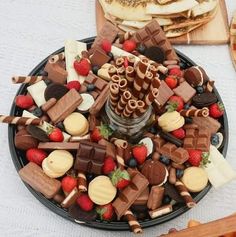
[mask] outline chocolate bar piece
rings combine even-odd
[[[159,137],[156,137],[154,141],[154,143],[156,147],[156,151],[163,155],[164,155],[168,156],[171,160],[179,164],[182,164],[188,160],[189,156],[188,151],[181,147],[177,148],[177,146],[171,143],[167,142],[163,139]]]
[[[149,209],[154,210],[158,208],[162,205],[162,201],[164,194],[164,188],[162,187],[156,186],[152,186],[151,191],[149,195],[149,196],[148,200],[147,205]]]
[[[73,205],[76,201],[79,196],[79,192],[76,186],[68,195],[63,201],[61,204],[61,205],[63,208],[67,208]]]
[[[182,97],[185,103],[187,103],[192,97],[196,94],[196,90],[192,87],[190,86],[188,82],[185,81],[183,82],[177,87],[173,89],[174,93],[177,95]]]
[[[156,20],[153,20],[143,28],[137,31],[136,32],[133,37],[134,40],[138,43],[142,43],[148,48],[152,46],[159,46],[164,52],[167,60],[175,60],[179,61],[179,59],[175,51],[166,37],[165,34]]]
[[[105,156],[106,156],[106,147],[98,144],[86,141],[81,141],[78,149],[74,166],[74,170],[75,169],[81,172],[88,173],[101,174],[103,164]]]
[[[147,187],[138,197],[133,204],[134,205],[146,205],[148,200],[149,194],[149,188]]]
[[[89,58],[92,65],[95,66],[95,65],[101,67],[106,63],[109,62],[110,58],[106,53],[101,50],[102,49],[97,48],[90,57],[91,58]]]
[[[155,210],[149,211],[149,214],[152,219],[156,218],[163,215],[167,214],[173,211],[172,205],[168,204],[170,205],[166,205]]]
[[[131,183],[125,188],[122,191],[112,204],[114,208],[118,220],[120,220],[120,219],[135,201],[146,188],[147,187],[149,183],[148,181],[142,174],[138,173],[131,179]]]
[[[39,149],[52,150],[77,150],[79,148],[79,144],[81,143],[77,142],[46,142],[42,142],[40,143],[39,143],[38,147]]]
[[[83,99],[82,98],[80,94],[74,89],[72,89],[64,95],[61,99],[59,99],[57,103],[46,112],[54,124],[58,123],[58,122],[62,121],[69,115],[81,104]]]
[[[159,94],[156,99],[155,101],[157,102],[158,106],[162,107],[174,93],[168,86],[165,82],[166,81],[161,81],[161,84],[159,88],[158,87],[159,93]]]
[[[41,167],[36,164],[32,162],[30,162],[19,171],[19,175],[24,182],[25,182],[37,191],[42,193],[45,197],[49,199],[52,198],[57,194],[61,187],[61,183],[57,180],[49,177],[45,174]]]

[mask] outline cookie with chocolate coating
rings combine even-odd
[[[206,92],[204,93],[195,95],[192,99],[192,103],[195,107],[200,108],[207,107],[217,102],[217,100],[218,100],[216,95],[210,92]]]

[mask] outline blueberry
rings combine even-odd
[[[153,127],[150,127],[148,131],[151,133],[156,134],[157,134],[157,130],[156,127],[152,126]]]
[[[94,175],[90,173],[89,172],[86,176],[87,180],[90,182],[94,177]]]
[[[184,107],[185,110],[187,110],[191,107],[190,106],[189,104],[185,104]]]
[[[108,52],[107,54],[110,58],[111,61],[114,57],[112,53],[113,52]]]
[[[88,84],[87,86],[87,90],[88,92],[92,92],[95,88],[95,85],[93,84]]]
[[[36,117],[40,117],[43,116],[43,112],[41,108],[38,107],[32,111],[33,115],[38,116]]]
[[[100,67],[96,65],[92,67],[92,71],[96,76],[98,72],[98,71],[100,68]]]
[[[162,203],[165,205],[169,204],[171,202],[171,198],[167,195],[166,194],[163,198]]]
[[[220,140],[219,142],[219,136],[217,134],[213,134],[211,137],[211,144],[215,146],[219,144]]]
[[[144,54],[146,49],[145,45],[143,44],[139,44],[138,48],[137,49],[140,54]]]
[[[196,89],[197,93],[200,94],[204,93],[204,90],[203,86],[197,86]]]
[[[49,85],[53,82],[49,79],[45,79],[44,82],[47,84],[45,85]]]
[[[128,162],[128,166],[132,168],[135,168],[137,166],[137,162],[135,158],[130,158]]]
[[[63,131],[65,131],[65,128],[63,122],[58,122],[60,123],[57,123],[56,127]]]
[[[186,69],[186,64],[184,62],[180,62],[180,64],[179,65],[181,69]]]
[[[192,124],[193,123],[193,119],[190,117],[185,117],[185,123],[188,124]]]
[[[176,172],[176,176],[178,179],[182,177],[184,173],[185,172],[181,169],[177,169]]]
[[[170,160],[169,157],[162,155],[160,157],[160,162],[161,162],[166,165],[169,165],[170,164]]]
[[[46,71],[42,70],[41,69],[38,75],[41,76],[48,76],[48,73]]]

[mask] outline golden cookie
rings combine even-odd
[[[100,205],[104,205],[109,203],[115,198],[117,190],[116,189],[112,184],[109,178],[110,177],[104,176],[103,175],[97,177],[90,182],[88,189],[88,194],[90,198],[95,204]]]
[[[62,176],[66,173],[64,172],[60,172],[62,173],[58,172],[55,172],[51,170],[48,166],[48,160],[49,159],[45,158],[42,163],[42,168],[45,174],[50,177],[53,178],[57,178]]]
[[[80,113],[76,112],[75,112],[71,114],[66,118],[65,118],[64,122],[65,130],[70,134],[74,136],[80,136],[85,133],[85,131],[88,126],[88,122],[86,118]]]
[[[188,167],[190,168],[185,169],[184,174],[182,178],[182,181],[186,187],[190,192],[199,192],[203,190],[207,185],[208,181],[208,177],[206,172],[203,168],[195,167]]]

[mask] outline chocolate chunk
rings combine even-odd
[[[75,205],[70,206],[68,210],[69,215],[76,220],[83,222],[90,222],[96,219],[97,218],[97,214],[95,210],[94,210],[87,212],[89,211],[84,211],[80,209],[80,208],[77,204],[73,204]]]
[[[165,54],[161,47],[157,47],[153,46],[147,49],[146,50],[144,55],[148,58],[154,61],[159,63],[163,63],[165,59]]]
[[[196,90],[189,85],[185,80],[184,82],[182,82],[179,86],[174,89],[173,90],[175,94],[181,97],[184,101],[186,103],[196,94]]]
[[[109,62],[110,58],[107,54],[100,49],[96,49],[90,57],[90,61],[92,65],[93,66],[97,66],[102,67],[105,63]]]
[[[14,141],[16,148],[23,150],[27,150],[31,148],[37,148],[38,144],[38,140],[35,138],[30,134],[29,134],[25,128],[22,129],[16,133],[14,140]]]
[[[194,96],[192,100],[192,104],[198,108],[201,108],[210,106],[212,104],[216,103],[218,99],[217,100],[217,96],[215,94],[208,92],[206,92],[202,94],[198,94]]]
[[[180,195],[176,189],[175,186],[167,182],[164,186],[165,190],[165,195],[167,195],[172,199],[176,201],[178,203],[183,203],[184,201],[182,197],[181,195],[180,197]]]
[[[58,100],[65,95],[68,91],[68,90],[65,86],[58,83],[50,83],[52,84],[48,85],[44,93],[45,100],[47,101],[52,98],[56,98]]]
[[[26,129],[27,129],[28,133],[32,135],[35,138],[42,142],[46,142],[50,141],[49,137],[48,136],[45,131],[44,131],[41,129],[37,127],[32,125],[28,125]]]

